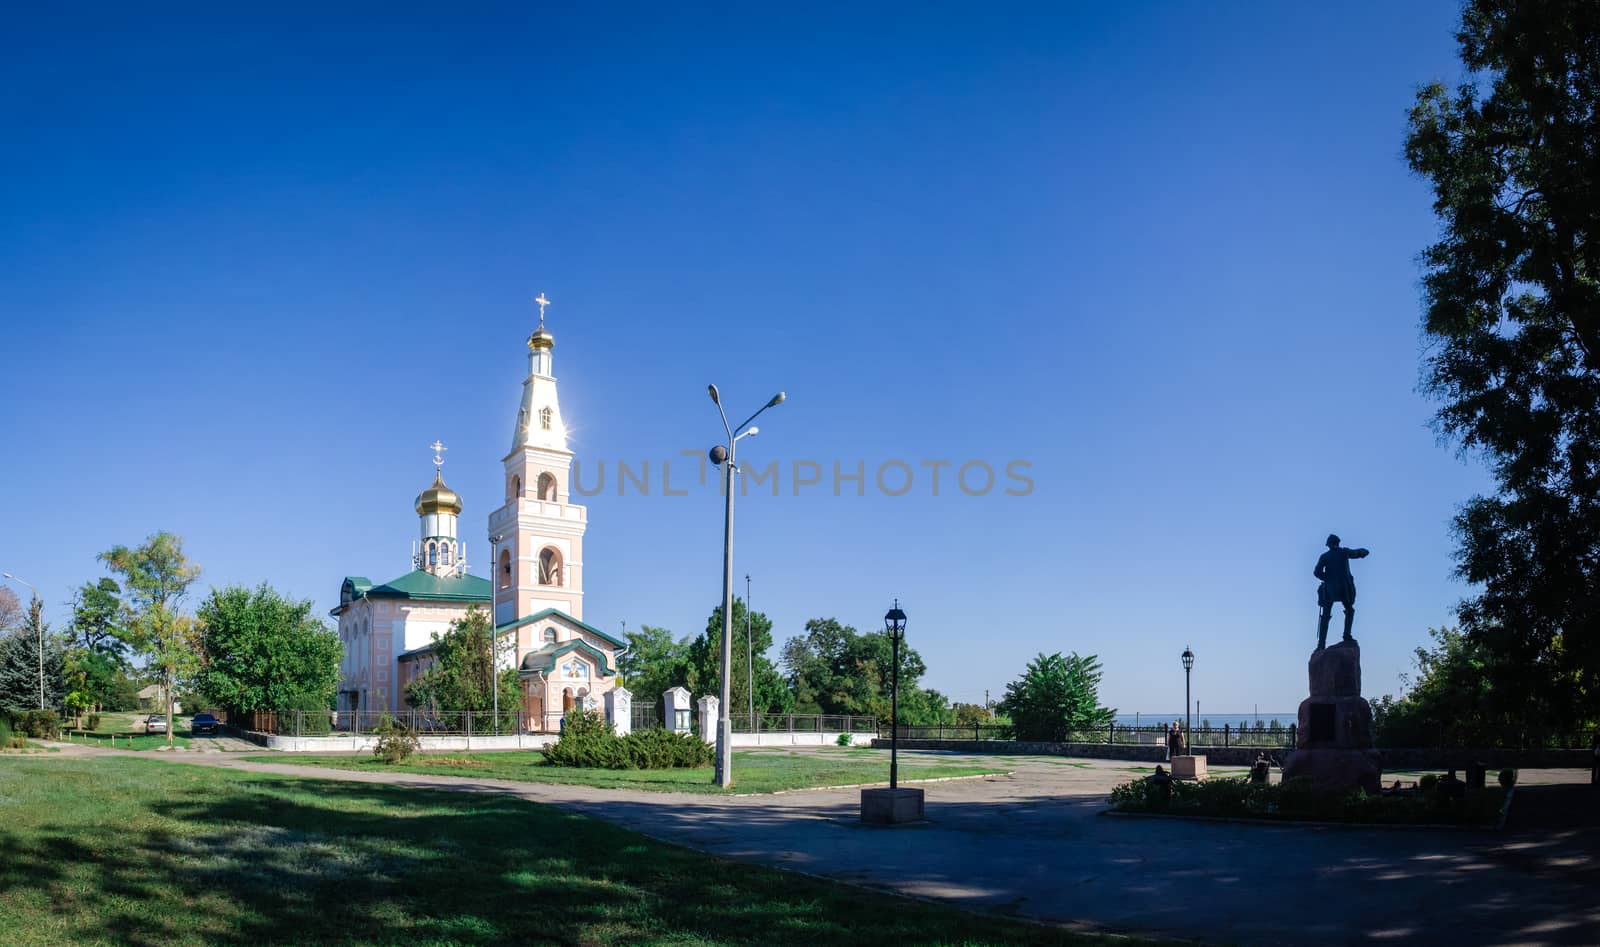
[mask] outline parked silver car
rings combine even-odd
[[[167,733],[167,722],[164,715],[151,715],[145,719],[145,733]]]

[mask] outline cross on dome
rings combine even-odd
[[[428,446],[435,452],[434,461],[436,468],[436,473],[442,472],[442,464],[444,460],[442,453],[448,450],[437,438],[434,443]]]
[[[540,312],[539,315],[539,327],[541,331],[544,327],[545,311],[546,306],[550,304],[550,302],[541,290],[540,295],[533,300],[539,305]]]

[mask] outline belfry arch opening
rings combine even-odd
[[[542,501],[555,502],[557,498],[557,479],[551,474],[546,472],[539,475],[536,488],[538,499]]]
[[[547,547],[540,551],[538,562],[539,574],[539,584],[549,586],[561,586],[563,582],[563,566],[560,553],[553,548]]]

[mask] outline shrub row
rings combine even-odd
[[[617,736],[602,715],[593,711],[574,711],[568,713],[559,739],[543,751],[546,764],[586,768],[623,769],[651,769],[694,768],[709,765],[713,756],[713,749],[698,737],[662,729],[635,731],[621,737]]]
[[[1414,793],[1375,796],[1358,789],[1346,794],[1318,793],[1307,779],[1296,779],[1280,784],[1257,784],[1245,778],[1214,778],[1196,782],[1173,781],[1169,798],[1157,783],[1139,778],[1114,788],[1109,803],[1119,811],[1163,812],[1186,815],[1385,824],[1491,824],[1497,819],[1505,791],[1493,789],[1467,791],[1463,797],[1451,798],[1437,790],[1435,782],[1425,779],[1422,789]]]

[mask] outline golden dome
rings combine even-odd
[[[462,509],[462,505],[459,495],[445,485],[441,474],[437,472],[434,483],[419,495],[414,508],[419,515],[443,512],[459,515]]]
[[[530,335],[527,344],[530,349],[553,349],[553,335],[546,330],[541,323],[540,327]]]

